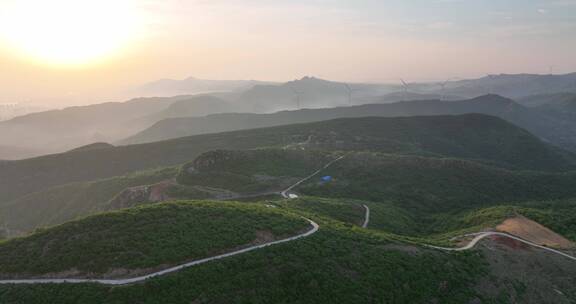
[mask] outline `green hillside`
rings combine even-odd
[[[116,195],[126,188],[131,187],[156,183],[174,177],[177,171],[176,167],[132,173],[128,175],[89,182],[81,182],[52,187],[46,190],[30,194],[5,204],[0,205],[0,223],[10,231],[4,232],[9,235],[18,235],[32,230],[36,228],[60,224],[80,216],[85,216],[96,212],[105,211],[111,208],[107,203]]]
[[[193,162],[185,164],[180,171],[177,180],[182,185],[197,185],[221,188],[245,194],[254,193],[279,192],[297,181],[296,177],[304,177],[320,168],[333,159],[331,152],[273,149],[255,149],[257,150],[236,151],[218,150],[205,153],[196,158]]]
[[[402,237],[373,230],[364,230],[349,221],[356,222],[360,213],[355,207],[356,201],[349,207],[346,201],[332,201],[324,199],[304,198],[303,200],[280,203],[278,208],[261,208],[250,204],[248,208],[283,214],[282,209],[307,216],[320,224],[320,231],[307,238],[266,248],[186,269],[170,275],[155,278],[142,284],[120,287],[87,284],[49,285],[0,285],[0,301],[10,304],[125,303],[289,303],[362,303],[374,301],[385,303],[500,303],[536,301],[542,303],[552,299],[560,303],[569,303],[566,299],[575,299],[576,295],[571,288],[576,281],[572,275],[576,270],[576,266],[554,256],[545,256],[533,251],[528,257],[494,247],[489,251],[482,250],[455,254],[443,253],[420,246]],[[144,227],[130,228],[131,239],[141,240],[140,233],[162,234],[165,230],[173,233],[160,243],[174,247],[177,252],[181,243],[170,243],[172,239],[190,237],[169,228],[176,222],[168,221],[152,230]],[[502,273],[502,265],[520,257],[527,268],[512,269]],[[154,208],[138,208],[111,214],[139,214]],[[64,225],[52,231],[74,235],[74,231],[63,231]],[[219,203],[204,203],[207,207],[219,209]],[[564,293],[560,297],[550,286],[554,286]],[[234,203],[233,211],[238,211],[239,205]],[[108,232],[115,238],[115,229]],[[162,204],[154,207],[175,206]],[[538,257],[547,259],[545,264]],[[73,223],[79,226],[84,221]],[[542,272],[547,274],[541,280]],[[158,239],[152,237],[156,244]],[[109,244],[114,242],[100,241]]]
[[[203,258],[223,253],[246,245],[260,243],[290,236],[309,228],[309,223],[301,218],[273,208],[267,208],[257,205],[217,202],[176,202],[122,210],[93,216],[49,229],[40,231],[28,237],[13,239],[0,244],[0,277],[36,277],[46,274],[50,277],[58,277],[58,273],[67,276],[73,275],[114,277],[147,272],[186,261]]]
[[[123,146],[100,150],[78,151],[18,161],[0,162],[0,202],[6,202],[27,194],[55,186],[69,183],[123,175],[134,171],[181,164],[194,159],[202,153],[217,149],[251,149],[261,147],[284,147],[305,144],[308,148],[338,150],[369,150],[389,153],[446,156],[488,161],[515,168],[550,170],[568,170],[574,167],[574,155],[544,143],[529,133],[500,119],[482,115],[472,115],[396,118],[364,118],[342,119],[306,124],[195,136],[148,144]]]
[[[532,171],[512,171],[465,160],[446,158],[432,158],[376,154],[372,153],[354,153],[329,168],[325,173],[334,177],[333,182],[325,184],[314,182],[309,183],[300,188],[303,193],[317,196],[362,199],[372,201],[387,200],[414,212],[435,212],[464,209],[506,202],[563,198],[576,196],[576,188],[571,186],[576,182],[576,173],[547,173]]]
[[[322,171],[321,176],[329,175],[334,178],[329,182],[322,182],[318,176],[301,185],[296,191],[304,194],[322,197],[343,198],[356,201],[363,200],[370,202],[389,202],[401,208],[420,213],[441,212],[489,206],[496,203],[573,197],[576,196],[576,189],[570,186],[576,182],[576,172],[547,172],[512,170],[505,169],[488,164],[463,159],[401,155],[373,152],[355,152],[347,151],[344,158]],[[216,187],[238,191],[251,187],[256,188],[270,186],[270,181],[277,177],[290,178],[302,178],[315,171],[337,157],[337,153],[314,151],[267,149],[257,149],[245,151],[215,151],[206,153],[198,157],[194,162],[184,165],[179,174],[178,181],[183,184]],[[256,178],[267,175],[268,179]],[[276,191],[283,190],[277,187]]]
[[[431,249],[424,244],[452,246],[451,236],[491,227],[519,213],[574,240],[576,183],[572,154],[546,144],[529,133],[498,118],[481,115],[343,119],[314,123],[189,137],[150,144],[77,151],[28,160],[0,163],[0,178],[0,188],[11,203],[2,205],[3,221],[22,230],[76,220],[37,231],[26,237],[9,239],[0,243],[0,278],[56,277],[127,278],[163,269],[173,265],[296,234],[310,228],[303,216],[320,224],[320,230],[309,237],[253,251],[196,266],[135,285],[111,287],[95,284],[0,285],[0,302],[9,304],[124,303],[512,303],[570,303],[576,299],[576,264],[565,258],[534,249],[521,250],[497,238],[483,241],[472,251],[450,253]],[[83,217],[100,211],[137,205],[148,202],[125,188],[154,184],[170,180],[163,189],[169,198],[213,198],[215,192],[251,202],[182,201],[153,204]],[[342,155],[346,156],[292,190],[300,196],[286,201],[277,193]],[[178,166],[98,180],[97,178],[163,165]],[[371,211],[367,229],[361,227],[366,215],[365,204]]]
[[[576,197],[576,189],[572,186],[576,181],[576,172],[552,173],[532,171],[512,171],[472,161],[450,158],[436,158],[416,156],[403,156],[369,152],[348,152],[345,158],[333,164],[318,176],[311,179],[293,191],[300,194],[311,195],[315,197],[288,201],[290,207],[317,213],[324,208],[339,210],[338,206],[343,206],[342,214],[324,213],[351,224],[358,224],[363,211],[361,205],[366,204],[373,209],[371,227],[406,235],[423,236],[478,226],[472,220],[468,225],[452,223],[445,218],[466,218],[468,212],[503,204],[523,204],[527,201],[538,200],[563,199]],[[278,185],[285,180],[294,181],[309,174],[336,157],[332,153],[315,151],[310,152],[268,149],[258,149],[249,151],[218,151],[206,153],[187,165],[180,171],[178,180],[185,184],[224,188],[237,191],[258,189],[265,192],[274,189],[278,192],[283,189]],[[324,182],[319,178],[324,175],[332,175],[332,181]],[[262,180],[255,177],[270,174],[269,178]],[[505,214],[501,214],[494,220],[502,220]],[[319,161],[309,162],[316,157]],[[273,160],[279,160],[275,166]],[[355,217],[351,215],[360,213]]]
[[[393,232],[402,230],[404,234],[429,234],[435,232],[437,220],[430,215],[449,212],[458,212],[505,203],[576,197],[576,190],[572,186],[576,180],[576,174],[572,172],[562,173],[508,170],[472,161],[450,158],[394,155],[374,152],[357,152],[347,151],[345,158],[335,163],[313,179],[297,188],[296,192],[317,197],[340,198],[345,201],[364,202],[373,206],[375,219],[374,224]],[[17,235],[31,231],[35,228],[59,224],[72,219],[99,211],[118,209],[166,199],[243,199],[258,200],[266,196],[274,201],[279,198],[279,193],[300,179],[319,169],[342,153],[315,150],[274,149],[237,150],[239,151],[219,150],[204,153],[191,162],[185,164],[179,169],[165,169],[92,182],[76,183],[55,187],[25,196],[0,207],[2,221],[9,235]],[[157,200],[149,200],[153,187],[147,186],[166,180],[175,180],[166,186],[158,187]],[[331,175],[334,179],[328,183],[320,182],[320,176]],[[142,186],[142,194],[137,191],[124,191],[127,187]]]
[[[190,268],[168,276],[158,278],[144,284],[117,288],[93,285],[0,286],[0,298],[3,303],[93,303],[111,303],[124,301],[158,303],[188,303],[195,300],[208,303],[226,303],[231,301],[239,303],[262,303],[281,299],[287,303],[317,303],[322,302],[345,303],[361,302],[373,298],[389,301],[406,301],[410,299],[420,302],[434,298],[445,303],[454,303],[472,298],[475,292],[468,290],[475,278],[488,271],[470,255],[442,255],[431,251],[408,246],[418,254],[411,254],[395,248],[396,241],[384,234],[364,232],[342,224],[329,218],[315,217],[321,226],[321,230],[308,238],[251,252]],[[182,238],[197,238],[193,234],[187,235],[168,228],[176,222],[170,221],[152,229],[141,227],[132,228],[128,244],[135,246],[133,239],[139,240],[141,234],[146,239],[152,241],[151,246],[172,245],[176,251],[186,246],[170,242]],[[167,241],[157,242],[157,236],[165,231],[172,232]],[[420,270],[424,266],[434,270],[423,276]],[[20,269],[36,269],[37,262],[30,266],[20,265]],[[194,215],[187,223],[197,227],[193,220],[202,220]],[[449,289],[439,291],[438,284],[446,285]],[[279,212],[274,208],[260,209],[269,212]],[[138,212],[154,210],[149,208],[137,208]],[[202,229],[209,233],[214,226],[207,226]],[[63,231],[65,225],[51,233]],[[150,238],[142,232],[154,233]],[[201,222],[210,225],[210,218]],[[448,270],[440,271],[446,265],[450,265]],[[236,203],[232,211],[238,212]],[[100,262],[104,258],[92,257]],[[185,251],[189,253],[192,247],[187,247]],[[81,225],[86,220],[73,224]],[[114,244],[105,239],[105,244]],[[119,215],[133,211],[122,211]],[[239,226],[226,224],[230,228]],[[99,265],[95,269],[106,268]]]

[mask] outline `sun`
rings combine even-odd
[[[0,39],[18,54],[46,64],[62,66],[72,66],[85,65],[104,60],[118,53],[128,46],[140,32],[142,23],[138,15],[133,1],[125,0],[15,0],[8,2],[2,2],[0,17]]]

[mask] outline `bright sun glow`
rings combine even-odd
[[[17,52],[32,59],[46,64],[63,66],[68,65],[73,66],[91,64],[105,59],[119,52],[131,42],[140,30],[141,21],[136,12],[134,3],[128,0],[16,0],[4,4],[1,8],[0,19],[0,37]]]

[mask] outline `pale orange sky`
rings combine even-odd
[[[568,0],[548,1],[528,0],[488,1],[432,0],[399,1],[359,0],[300,0],[286,1],[264,0],[144,0],[140,1],[116,0],[119,5],[108,7],[117,13],[138,16],[138,31],[122,47],[100,62],[72,67],[34,60],[5,41],[0,41],[0,102],[27,101],[56,104],[75,103],[84,104],[126,98],[122,92],[140,84],[162,78],[183,78],[191,76],[209,79],[252,79],[286,81],[306,75],[345,81],[395,82],[400,76],[414,81],[444,79],[452,77],[476,77],[491,73],[548,73],[551,67],[556,74],[576,71],[576,42],[572,35],[576,30],[576,1]],[[38,0],[61,6],[66,0]],[[6,9],[9,0],[0,0],[0,9]],[[60,18],[67,15],[60,9],[55,12]],[[106,21],[106,16],[96,18]]]

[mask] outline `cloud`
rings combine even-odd
[[[541,8],[536,11],[540,14],[547,14],[550,12],[546,9],[543,9]]]

